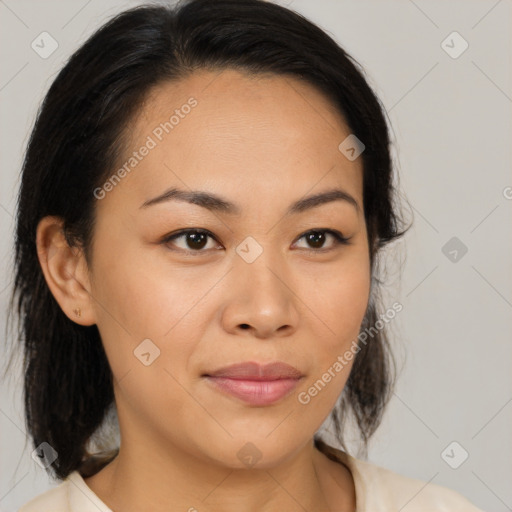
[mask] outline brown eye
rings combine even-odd
[[[326,236],[325,232],[321,232],[315,231],[317,232],[311,232],[306,235],[305,236],[306,239],[308,244],[312,245],[313,248],[320,248],[324,245],[326,237]]]
[[[201,230],[192,230],[190,229],[181,231],[165,238],[161,243],[169,244],[173,241],[173,245],[178,245],[179,249],[190,253],[193,252],[207,252],[203,249],[207,246],[209,237],[210,238],[214,239],[212,235],[207,231]],[[182,240],[181,248],[180,246],[174,242],[178,240]]]
[[[207,244],[207,240],[208,236],[204,233],[200,232],[190,232],[184,235],[185,241],[189,248],[196,250],[202,249]]]
[[[306,233],[302,235],[300,239],[305,239],[308,245],[305,249],[315,250],[319,251],[327,251],[335,248],[339,245],[349,245],[348,238],[344,237],[342,234],[337,231],[333,230],[325,229],[320,230],[313,230]],[[324,245],[329,235],[331,236],[334,241],[331,247],[324,248]]]

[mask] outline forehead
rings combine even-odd
[[[339,137],[340,133],[349,134],[349,129],[340,113],[326,96],[310,84],[295,77],[265,73],[255,74],[233,69],[215,71],[199,70],[181,80],[162,83],[151,89],[136,117],[134,127],[137,132],[147,132],[148,124],[168,119],[175,110],[179,110],[192,98],[197,101],[197,106],[193,110],[194,118],[201,118],[201,126],[194,127],[198,135],[212,134],[211,123],[220,122],[215,127],[219,134],[235,136],[237,128],[243,128],[245,135],[250,127],[253,135],[259,136],[259,140],[279,142],[293,137],[303,139],[307,136],[313,140],[330,135]],[[287,130],[275,138],[277,128],[286,126]]]
[[[333,104],[314,87],[289,76],[271,75],[253,75],[230,69],[219,71],[198,71],[183,79],[159,84],[150,91],[126,132],[128,136],[128,149],[124,154],[120,166],[145,146],[151,148],[136,164],[122,184],[130,195],[140,203],[149,197],[172,185],[193,189],[207,188],[212,192],[235,193],[244,196],[246,202],[261,195],[268,201],[285,196],[288,191],[295,197],[327,186],[342,185],[354,196],[362,198],[362,158],[350,161],[337,149],[341,142],[350,134],[350,130]]]

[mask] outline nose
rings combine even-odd
[[[288,336],[296,331],[300,317],[298,309],[299,298],[294,290],[293,278],[283,265],[278,265],[275,259],[271,260],[264,251],[256,260],[250,263],[240,258],[235,261],[234,268],[230,273],[229,298],[222,313],[222,323],[225,331],[234,334],[246,334],[262,339],[277,337]]]

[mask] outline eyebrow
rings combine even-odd
[[[174,187],[167,190],[160,195],[146,201],[142,204],[140,208],[146,208],[150,206],[173,200],[186,202],[200,206],[209,210],[232,215],[240,215],[242,210],[238,205],[226,199],[214,194],[202,191],[186,191]],[[302,198],[291,205],[285,214],[297,214],[322,205],[336,201],[343,201],[350,204],[359,212],[360,208],[358,203],[353,196],[341,189],[336,188]]]

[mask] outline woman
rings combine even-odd
[[[448,489],[405,477],[347,454],[343,434],[347,418],[355,419],[364,447],[379,424],[393,385],[393,362],[381,322],[401,309],[399,302],[386,307],[379,302],[377,257],[384,246],[406,233],[396,205],[387,127],[381,106],[354,61],[326,33],[293,11],[262,0],[191,0],[175,8],[146,6],[121,13],[96,32],[71,58],[49,89],[30,139],[23,169],[17,216],[15,291],[25,352],[25,400],[27,424],[39,463],[63,483],[22,506],[21,511],[261,511],[478,511],[464,497]],[[100,452],[93,447],[109,410],[119,418],[120,447]],[[316,432],[331,413],[341,450],[328,445]]]

